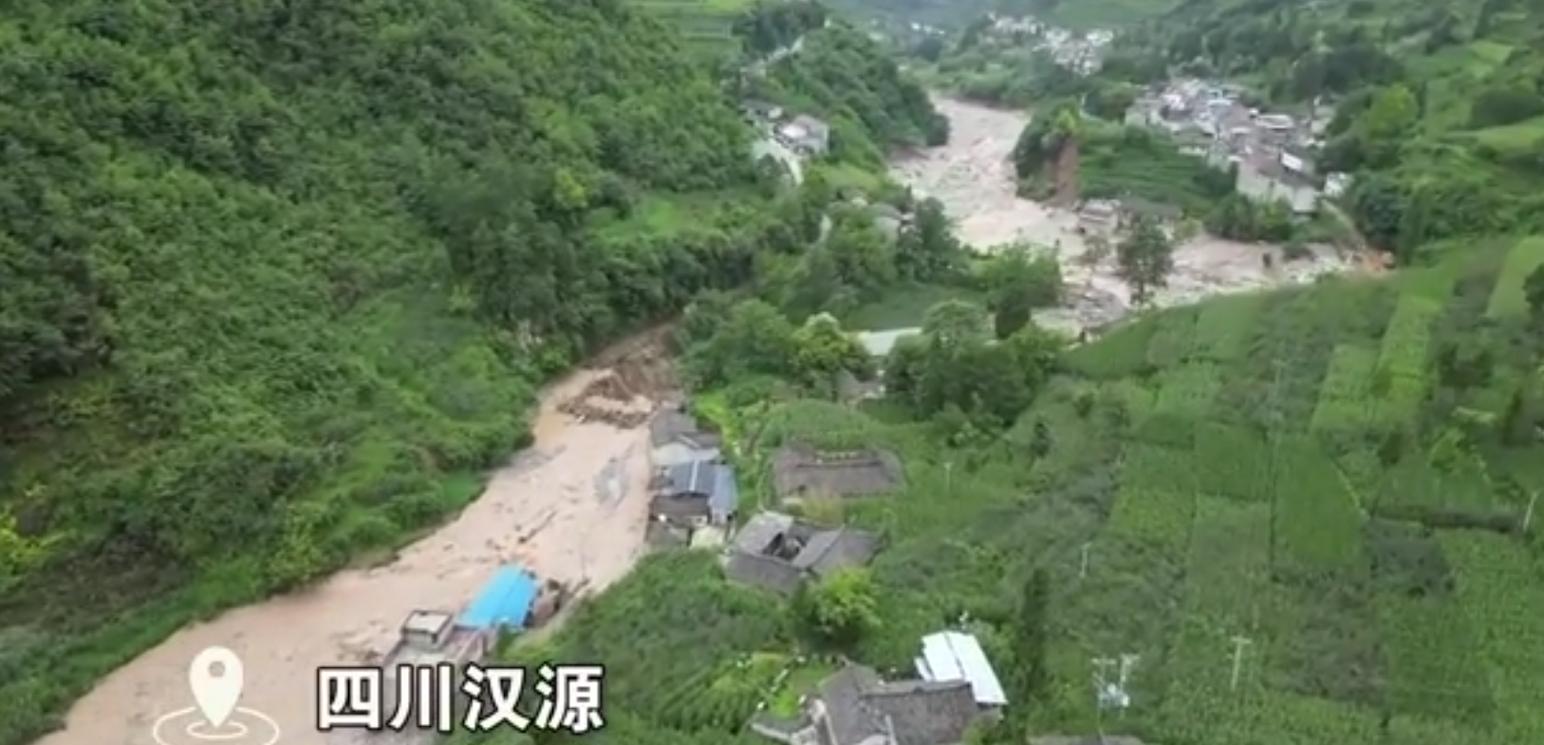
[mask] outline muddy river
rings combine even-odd
[[[315,729],[317,666],[360,663],[388,651],[406,614],[417,608],[461,609],[501,563],[518,562],[541,576],[597,590],[625,574],[642,553],[647,516],[648,438],[646,425],[622,429],[598,422],[580,422],[556,408],[601,373],[586,369],[546,389],[534,427],[535,443],[493,473],[484,493],[451,522],[402,550],[390,562],[373,568],[343,571],[308,589],[229,611],[211,621],[188,626],[108,676],[68,711],[66,728],[43,738],[39,745],[155,745],[150,731],[159,718],[192,705],[187,668],[196,654],[209,645],[227,646],[243,659],[245,684],[239,705],[264,713],[282,730],[281,745],[308,745],[327,742]]]
[[[1017,197],[1011,154],[1021,132],[1030,119],[1027,113],[937,96],[934,104],[952,123],[949,144],[905,154],[891,162],[892,177],[912,186],[915,194],[939,199],[949,213],[962,240],[980,252],[1006,243],[1030,242],[1059,254],[1068,291],[1065,306],[1036,313],[1040,324],[1072,333],[1115,320],[1131,312],[1128,287],[1118,278],[1113,254],[1096,261],[1083,261],[1087,247],[1078,232],[1075,212]],[[1246,291],[1308,281],[1322,274],[1346,271],[1354,265],[1329,246],[1310,246],[1311,257],[1284,262],[1280,246],[1234,242],[1203,234],[1179,244],[1174,251],[1174,270],[1165,289],[1157,291],[1154,302],[1160,306],[1190,303],[1211,295]],[[1273,258],[1268,269],[1264,255]]]

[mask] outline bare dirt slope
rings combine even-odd
[[[392,645],[403,617],[414,608],[461,609],[499,564],[517,562],[544,576],[593,592],[624,575],[642,554],[648,506],[648,427],[619,427],[596,418],[583,422],[559,409],[603,377],[617,382],[600,386],[610,392],[625,387],[639,406],[669,393],[674,379],[655,332],[629,340],[598,358],[613,367],[581,370],[546,389],[534,426],[535,444],[493,473],[484,493],[451,522],[402,550],[388,563],[369,569],[343,571],[305,590],[227,612],[209,622],[190,625],[110,675],[69,710],[66,729],[41,739],[40,745],[151,745],[150,728],[160,715],[192,705],[185,676],[191,658],[208,645],[228,646],[244,659],[246,686],[240,705],[268,713],[281,727],[283,745],[306,745],[327,742],[314,728],[316,667],[374,661]]]

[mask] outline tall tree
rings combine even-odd
[[[1146,305],[1151,299],[1153,289],[1167,286],[1167,277],[1173,268],[1172,243],[1156,220],[1146,217],[1138,217],[1131,234],[1118,244],[1118,273],[1130,288],[1133,303],[1139,306]]]
[[[1049,681],[1047,657],[1050,581],[1048,572],[1042,567],[1036,567],[1031,573],[1025,584],[1020,600],[1017,623],[1018,635],[1015,641],[1015,653],[1017,657],[1020,689],[1023,696],[1031,698],[1041,695]]]

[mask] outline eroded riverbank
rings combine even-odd
[[[1080,261],[1087,250],[1074,212],[1017,197],[1011,154],[1029,115],[1024,112],[997,108],[936,95],[934,105],[951,121],[950,143],[906,154],[892,161],[892,177],[911,186],[918,196],[938,198],[949,213],[962,240],[980,252],[1011,242],[1030,242],[1058,252],[1068,291],[1065,306],[1036,313],[1036,319],[1043,325],[1073,333],[1117,320],[1132,311],[1128,287],[1118,278],[1113,254],[1094,262]],[[1176,245],[1169,286],[1156,293],[1154,304],[1162,306],[1190,303],[1211,295],[1262,289],[1309,281],[1317,276],[1350,270],[1354,264],[1327,245],[1308,246],[1309,257],[1286,262],[1280,245],[1240,243],[1202,234]]]

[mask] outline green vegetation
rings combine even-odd
[[[1201,158],[1182,152],[1179,145],[1166,136],[1138,128],[1099,123],[1087,127],[1080,151],[1078,178],[1081,186],[1080,195],[1090,198],[1131,198],[1152,203],[1173,205],[1197,217],[1206,217],[1220,201],[1233,192],[1234,179],[1230,172],[1211,167]]]
[[[700,57],[712,60],[721,60],[738,55],[743,44],[735,33],[735,27],[752,5],[752,0],[627,0],[648,15],[677,32],[684,41],[686,49]]]
[[[812,113],[830,123],[832,155],[836,160],[882,172],[886,147],[910,144],[939,144],[947,140],[947,119],[935,112],[924,90],[914,81],[902,76],[874,41],[858,30],[839,22],[806,34],[801,50],[773,64],[765,76],[752,76],[743,83],[743,95],[776,103],[791,111]]]
[[[877,601],[873,579],[866,568],[847,568],[838,571],[807,589],[798,601],[805,623],[826,642],[849,646],[866,634],[876,630],[882,625],[876,611]]]
[[[1395,251],[1402,260],[1415,264],[1428,258],[1414,254],[1416,247],[1434,248],[1436,240],[1473,235],[1538,231],[1544,171],[1540,171],[1540,113],[1544,111],[1544,91],[1539,90],[1544,57],[1536,40],[1544,24],[1538,5],[1510,0],[1415,2],[1411,0],[1372,0],[1306,5],[1278,0],[1197,0],[1184,3],[1119,39],[1115,60],[1149,60],[1148,68],[1174,67],[1184,74],[1241,81],[1276,108],[1302,113],[1315,97],[1324,97],[1337,107],[1316,161],[1321,172],[1345,171],[1356,177],[1344,204],[1365,236],[1375,245]],[[1138,70],[1117,63],[1100,77],[1136,83]]]
[[[365,5],[185,8],[159,3],[24,3],[0,22],[8,94],[0,109],[6,179],[0,186],[0,420],[0,744],[22,742],[52,725],[59,710],[101,675],[194,618],[309,581],[362,556],[382,553],[461,507],[479,491],[481,472],[527,441],[522,412],[540,383],[604,341],[674,313],[704,289],[795,285],[827,211],[837,226],[823,248],[856,294],[902,278],[928,282],[950,249],[937,212],[919,211],[916,235],[888,242],[851,210],[833,209],[835,189],[786,190],[759,175],[747,156],[751,134],[712,67],[684,53],[683,37],[644,14],[707,18],[754,37],[750,4],[727,0],[666,4],[516,0],[454,3],[386,0]],[[879,148],[928,136],[936,121],[925,96],[857,32],[835,23],[769,76],[780,93],[847,122],[837,131],[853,156],[831,166],[866,179],[869,198],[905,196],[871,171]],[[819,378],[855,359],[855,345],[815,321],[794,329],[799,370]]]
[[[1155,221],[1145,218],[1139,218],[1130,234],[1117,245],[1117,256],[1120,276],[1130,286],[1133,303],[1138,306],[1145,305],[1151,298],[1152,290],[1167,286],[1167,276],[1173,269],[1172,242]]]
[[[868,445],[893,449],[905,462],[908,485],[896,494],[848,505],[847,520],[881,532],[885,539],[859,603],[835,603],[879,619],[844,637],[850,656],[881,668],[906,668],[922,634],[961,622],[979,637],[1011,693],[1008,720],[981,741],[1007,745],[1029,733],[1091,731],[1099,720],[1087,687],[1094,657],[1138,653],[1120,729],[1158,743],[1488,743],[1544,737],[1531,696],[1538,688],[1544,641],[1532,620],[1544,602],[1538,583],[1544,556],[1520,524],[1531,495],[1543,487],[1539,365],[1544,347],[1527,314],[1487,315],[1508,257],[1533,241],[1477,241],[1474,255],[1378,282],[1334,280],[1279,293],[1226,298],[1150,314],[1060,356],[1060,371],[1038,383],[1010,427],[919,405],[909,372],[889,379],[900,409],[856,409],[811,399],[798,388],[728,406],[753,460],[792,438],[834,448]],[[713,639],[743,626],[744,647],[684,652],[693,662],[659,658],[667,670],[690,664],[704,687],[721,678],[724,660],[807,658],[824,637],[791,603],[782,634],[752,633],[765,618],[712,623]],[[930,311],[925,338],[895,354],[947,362],[945,351],[990,346],[986,312],[952,301]],[[679,737],[732,736],[744,722],[683,726],[627,699],[616,714]],[[676,578],[645,572],[626,579],[614,594],[674,598]],[[680,632],[647,620],[629,629],[629,655],[642,654]],[[767,683],[759,700],[789,712],[789,694]],[[558,637],[618,632],[578,619]],[[1235,636],[1246,637],[1236,690],[1231,683]],[[814,666],[799,690],[828,670],[817,663],[783,662],[792,671]],[[1505,418],[1521,420],[1530,434],[1520,439],[1508,434]],[[730,592],[702,577],[701,598]],[[650,678],[623,671],[624,691]]]

